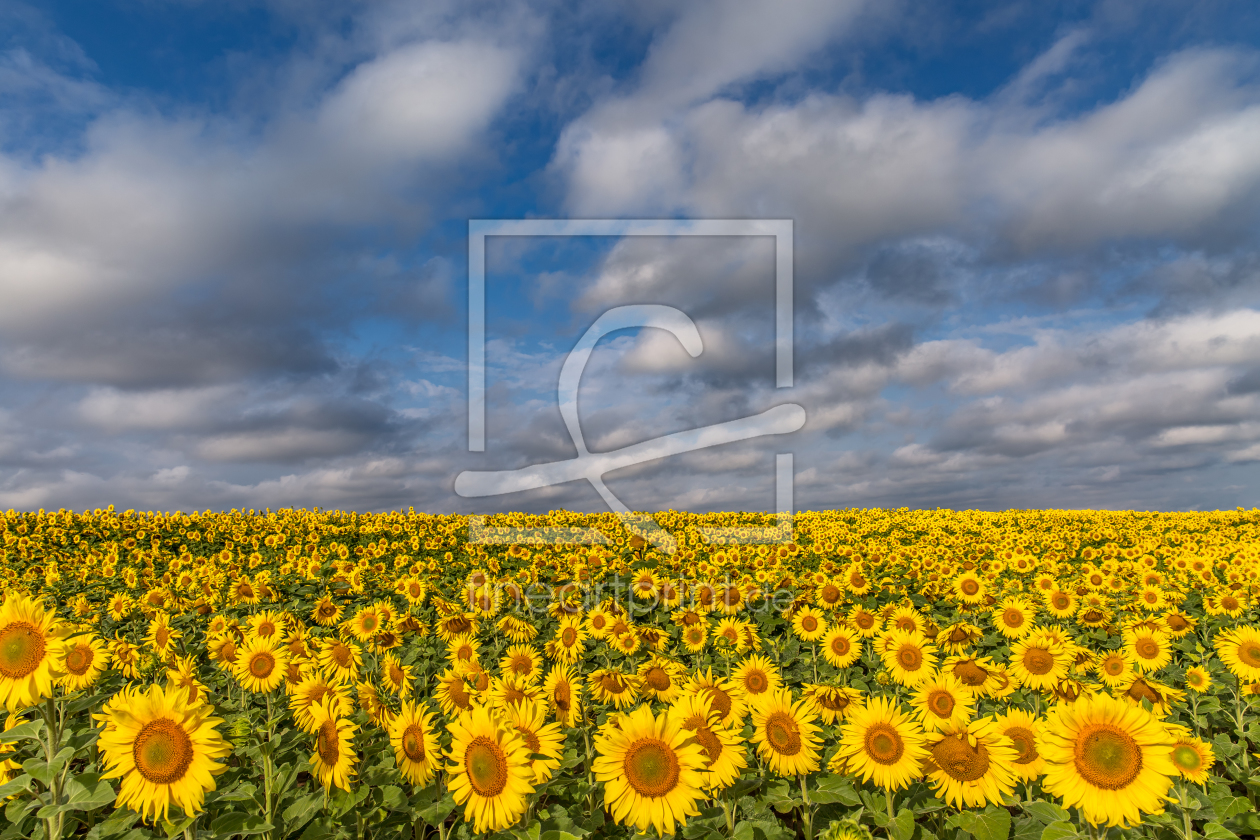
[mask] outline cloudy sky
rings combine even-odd
[[[631,302],[673,305],[697,324],[705,350],[694,359],[663,330],[622,331],[601,342],[587,364],[579,400],[585,441],[597,453],[796,402],[809,417],[800,432],[681,454],[608,474],[608,488],[633,509],[766,510],[773,506],[775,453],[794,453],[796,507],[1213,509],[1260,504],[1260,49],[1260,7],[1250,0],[893,3],[844,0],[562,3],[133,0],[0,3],[0,507],[178,509],[292,507],[449,511],[604,509],[585,481],[481,500],[456,495],[455,475],[568,459],[577,454],[557,407],[556,382],[567,351],[604,310]],[[774,241],[766,238],[489,238],[486,253],[486,449],[469,453],[467,391],[468,220],[532,218],[791,218],[795,253],[795,385],[774,387]]]

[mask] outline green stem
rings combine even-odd
[[[816,643],[812,647],[812,655],[813,673],[814,683],[818,683],[817,657],[818,647]]]
[[[804,834],[805,840],[813,840],[814,836],[813,831],[813,807],[810,801],[808,793],[805,775],[798,775],[800,783],[803,803],[802,804],[802,818],[804,826]]]
[[[46,700],[42,709],[47,731],[47,738],[44,744],[45,760],[48,765],[52,764],[60,746],[62,730],[56,701],[50,696]],[[45,819],[45,837],[49,840],[60,840],[64,823],[64,812]],[[65,772],[58,772],[52,776],[49,788],[49,805],[57,806],[61,804],[61,797]]]
[[[263,764],[266,819],[268,824],[275,826],[273,810],[273,764],[270,746],[273,726],[272,719],[273,710],[272,703],[272,692],[268,691],[265,695],[267,711],[266,740],[267,747],[264,751],[264,760]],[[268,830],[265,834],[266,840],[270,840],[273,836],[272,830]]]
[[[1190,813],[1187,802],[1188,797],[1184,778],[1178,782],[1178,793],[1183,826],[1183,836],[1184,840],[1192,840],[1192,825]]]
[[[894,796],[891,787],[885,787],[887,815],[889,821],[887,829],[888,836],[892,839],[893,826],[895,821]]]

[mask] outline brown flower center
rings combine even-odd
[[[627,783],[641,796],[652,798],[666,795],[677,787],[680,777],[680,766],[675,752],[669,745],[658,739],[649,737],[639,739],[630,746],[625,755],[623,769]]]
[[[933,762],[944,772],[956,781],[965,782],[975,781],[983,777],[989,768],[990,762],[987,749],[982,742],[977,742],[975,746],[971,746],[964,735],[950,735],[931,748]]]
[[[797,755],[802,750],[802,741],[797,721],[788,713],[784,711],[776,711],[768,715],[764,724],[765,740],[775,752],[781,755],[790,756]]]
[[[1093,723],[1084,727],[1077,737],[1074,749],[1074,764],[1079,775],[1096,788],[1107,790],[1123,790],[1133,783],[1140,773],[1143,765],[1141,748],[1133,737],[1115,725],[1104,723]]]
[[[167,785],[177,782],[183,778],[194,758],[193,746],[190,737],[176,721],[165,718],[159,718],[148,723],[140,730],[133,744],[133,759],[137,772],[149,782],[159,785]]]
[[[887,766],[895,765],[905,753],[905,744],[899,733],[888,723],[876,723],[868,728],[864,740],[865,752],[868,758],[880,764]]]

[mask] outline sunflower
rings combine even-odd
[[[1131,679],[1136,670],[1132,661],[1125,651],[1117,650],[1109,652],[1098,658],[1094,664],[1094,671],[1107,687],[1116,687]]]
[[[802,697],[813,703],[816,712],[824,723],[829,725],[846,718],[847,713],[861,700],[862,692],[852,688],[813,684],[805,684]]]
[[[865,705],[850,712],[841,728],[839,746],[830,764],[831,772],[856,774],[864,781],[889,790],[898,790],[908,786],[919,777],[922,761],[929,756],[923,731],[913,719],[898,708],[893,700],[882,696],[869,698]]]
[[[596,639],[604,639],[608,637],[612,626],[612,618],[604,608],[600,606],[593,609],[587,614],[585,625],[589,636]]]
[[[585,650],[586,633],[579,618],[567,617],[562,619],[557,629],[554,639],[547,643],[546,652],[549,658],[565,664],[574,664],[581,658]]]
[[[1260,629],[1245,624],[1226,631],[1218,632],[1213,640],[1213,645],[1222,661],[1232,674],[1241,681],[1250,682],[1260,681]],[[0,681],[0,691],[4,684]]]
[[[1169,755],[1173,742],[1166,728],[1145,709],[1102,694],[1070,705],[1054,706],[1040,730],[1036,748],[1047,764],[1042,788],[1059,799],[1064,807],[1077,807],[1090,824],[1127,827],[1141,825],[1143,813],[1162,813],[1164,801],[1176,769]]]
[[[472,634],[460,634],[447,642],[447,658],[453,665],[461,662],[478,661],[480,655],[479,646]]]
[[[318,730],[315,712],[315,708],[330,698],[335,702],[334,715],[339,718],[348,716],[354,712],[354,706],[347,689],[343,684],[330,682],[321,674],[314,674],[301,681],[293,690],[289,698],[289,707],[295,723],[300,730],[314,735]]]
[[[818,717],[811,701],[803,699],[793,703],[790,689],[779,689],[761,696],[753,705],[752,720],[753,728],[752,741],[771,770],[783,776],[806,775],[818,770],[821,742],[817,723]]]
[[[912,708],[916,710],[918,720],[926,731],[954,732],[966,727],[974,711],[976,700],[974,693],[949,674],[941,673],[932,677],[918,686],[911,701]]]
[[[541,691],[537,685],[523,678],[509,673],[492,679],[487,692],[489,704],[496,708],[503,709],[525,702],[535,701],[541,698]]]
[[[653,658],[640,667],[637,675],[640,680],[640,689],[645,698],[670,704],[680,695],[684,681],[685,668],[680,664],[654,655]]]
[[[131,600],[126,594],[118,593],[111,596],[108,605],[108,611],[110,616],[114,621],[119,622],[126,618],[129,614],[132,608]]]
[[[1141,705],[1143,700],[1148,701],[1159,716],[1167,716],[1172,710],[1175,704],[1184,699],[1184,693],[1167,685],[1156,681],[1150,677],[1134,674],[1124,683],[1112,690],[1116,695],[1136,705]]]
[[[110,655],[103,640],[93,634],[86,634],[71,638],[65,643],[61,659],[55,666],[55,670],[63,674],[61,681],[66,688],[72,691],[80,690],[94,685],[108,666],[110,661]]]
[[[1060,642],[1039,631],[1013,644],[1011,651],[1010,667],[1013,674],[1022,686],[1045,692],[1052,689],[1055,685],[1067,675],[1073,658]]]
[[[866,573],[864,566],[859,562],[854,562],[849,565],[842,576],[844,585],[850,594],[860,597],[867,595],[871,590],[873,585]]]
[[[1209,672],[1204,668],[1199,666],[1195,666],[1188,669],[1185,673],[1184,680],[1186,687],[1198,693],[1202,693],[1208,690],[1211,685],[1211,678]]]
[[[856,635],[849,628],[836,624],[824,636],[822,640],[822,651],[825,659],[836,668],[846,668],[852,665],[859,657],[861,653],[861,645]]]
[[[145,690],[122,691],[100,714],[104,724],[97,744],[108,770],[102,778],[121,778],[116,805],[131,808],[147,818],[166,820],[170,804],[179,807],[185,816],[194,816],[202,810],[205,792],[216,788],[214,776],[225,771],[226,765],[216,760],[230,755],[232,748],[215,728],[223,721],[213,716],[213,709],[205,704],[188,705],[185,693],[176,687],[154,685]]]
[[[769,659],[761,655],[754,655],[745,659],[737,666],[732,674],[732,679],[743,691],[750,701],[755,702],[761,697],[779,690],[784,683],[778,669]]]
[[[827,579],[817,589],[814,596],[815,604],[824,610],[837,610],[842,606],[844,598],[844,592],[842,584]]]
[[[166,673],[168,686],[180,690],[184,695],[186,704],[190,706],[199,705],[206,701],[206,686],[198,679],[196,661],[191,657],[175,656]]]
[[[1021,639],[1033,630],[1037,611],[1030,600],[1020,597],[1011,597],[1005,599],[994,607],[992,614],[992,618],[995,628],[1004,636],[1009,639]]]
[[[690,676],[684,690],[684,694],[699,694],[705,697],[719,716],[719,721],[722,726],[737,729],[742,728],[747,712],[746,698],[742,690],[733,681],[714,675],[711,668],[702,672],[698,671]]]
[[[857,605],[850,610],[846,617],[846,623],[851,627],[863,638],[871,638],[877,634],[879,629],[878,615],[862,606]]]
[[[336,637],[332,637],[324,641],[318,656],[318,663],[328,677],[335,681],[347,683],[356,681],[359,669],[362,665],[362,649],[352,642],[346,641]]]
[[[358,757],[353,745],[353,736],[358,727],[340,714],[341,708],[336,696],[325,695],[323,699],[311,706],[309,710],[316,738],[314,751],[310,760],[311,767],[327,792],[333,785],[349,793],[351,779],[354,775]]]
[[[261,602],[261,598],[258,589],[248,577],[242,577],[231,586],[229,594],[233,604],[255,605]]]
[[[538,634],[538,629],[533,623],[512,615],[506,615],[495,625],[512,643],[523,644],[532,641]]]
[[[151,646],[161,660],[165,661],[174,653],[174,644],[182,635],[181,631],[175,629],[170,626],[170,616],[161,612],[156,614],[150,622],[144,642]]]
[[[981,718],[961,727],[930,738],[927,745],[930,756],[926,769],[926,778],[935,788],[937,797],[958,808],[981,808],[990,803],[1002,804],[1004,796],[1011,794],[1018,776],[1013,766],[1020,754],[992,718]]]
[[[1169,664],[1172,658],[1172,649],[1167,635],[1162,630],[1137,630],[1126,632],[1124,650],[1138,671],[1144,674],[1157,672]]]
[[[254,635],[266,639],[276,641],[287,633],[288,617],[284,612],[277,610],[265,610],[249,617],[247,624],[249,631]]]
[[[721,725],[719,717],[706,696],[693,694],[680,698],[669,710],[670,716],[676,719],[683,730],[691,733],[690,739],[701,746],[705,759],[703,785],[709,792],[724,789],[735,782],[747,765],[742,739],[739,734]]]
[[[937,662],[935,646],[931,645],[921,633],[898,630],[890,630],[884,638],[883,662],[894,680],[900,684],[909,687],[914,687],[931,678]]]
[[[950,654],[961,654],[981,640],[984,634],[980,628],[967,622],[956,622],[943,629],[935,636],[934,641],[946,652]]]
[[[53,692],[54,679],[61,675],[54,670],[64,659],[66,630],[60,626],[54,613],[45,611],[40,602],[11,590],[0,608],[0,698],[10,713],[34,705]]]
[[[439,766],[440,758],[438,742],[433,729],[433,714],[421,705],[405,700],[389,725],[388,732],[398,768],[404,777],[416,787],[424,787],[432,780]]]
[[[577,679],[572,669],[567,666],[556,665],[548,674],[544,682],[544,693],[547,705],[556,721],[566,727],[573,727],[581,720],[582,710]]]
[[[500,712],[506,726],[515,728],[516,732],[524,741],[530,755],[530,765],[532,772],[532,784],[537,786],[550,780],[555,770],[559,768],[564,749],[564,735],[559,723],[545,723],[546,708],[543,704],[531,699],[518,704],[509,705],[501,708]]]
[[[596,779],[603,784],[605,806],[618,824],[635,827],[642,834],[651,824],[659,835],[674,834],[676,827],[699,812],[697,804],[703,796],[705,752],[689,731],[682,728],[678,719],[667,713],[654,717],[648,705],[641,705],[635,711],[621,715],[618,726],[604,725],[596,739],[597,756],[592,766]]]
[[[461,667],[446,670],[436,678],[437,686],[434,691],[434,696],[437,700],[444,714],[449,716],[470,710],[474,704],[477,693],[475,689],[471,690],[466,679],[466,669]]]
[[[819,641],[826,634],[827,624],[822,612],[813,607],[807,606],[798,610],[792,618],[792,625],[794,633],[803,641],[811,643]]]
[[[402,665],[397,656],[392,653],[388,653],[382,658],[380,666],[381,683],[389,691],[404,699],[410,696],[412,685],[412,678],[413,666],[407,665]]]
[[[1194,737],[1186,727],[1171,724],[1167,729],[1173,741],[1169,757],[1178,774],[1192,783],[1202,785],[1208,781],[1212,769],[1216,761],[1212,745]]]
[[[726,617],[718,621],[712,632],[712,640],[719,650],[741,654],[749,648],[748,640],[744,634],[742,623],[730,617]]]
[[[614,706],[619,710],[624,709],[633,704],[638,698],[640,681],[637,675],[629,675],[613,669],[608,668],[595,671],[588,678],[587,684],[591,694],[597,702]]]
[[[1077,612],[1079,604],[1075,596],[1058,588],[1055,588],[1044,594],[1044,602],[1047,612],[1059,619],[1068,619]]]
[[[239,650],[232,672],[238,683],[248,691],[265,694],[274,690],[282,684],[288,661],[287,649],[273,647],[269,640],[261,637],[248,637]]]
[[[529,795],[534,792],[529,748],[513,727],[502,727],[492,716],[488,707],[476,706],[462,713],[449,725],[452,741],[447,757],[451,763],[447,765],[449,788],[457,804],[465,805],[464,819],[473,824],[474,832],[501,831],[513,825],[526,810]]]
[[[707,623],[697,623],[683,627],[681,636],[684,647],[689,653],[696,654],[703,652],[706,645],[708,633]]]
[[[507,649],[499,664],[501,670],[505,675],[509,673],[531,682],[537,682],[541,675],[541,658],[538,651],[530,645],[513,645]]]
[[[984,603],[988,593],[983,579],[973,572],[965,572],[953,580],[951,588],[956,600],[967,605],[978,605]]]
[[[998,731],[1013,742],[1017,755],[1013,762],[1013,770],[1023,781],[1035,781],[1044,771],[1044,762],[1037,749],[1037,736],[1042,722],[1027,711],[1013,708],[995,719]]]
[[[343,610],[329,595],[325,595],[315,604],[310,618],[320,625],[326,627],[333,626],[340,620]]]
[[[457,636],[464,634],[476,636],[479,628],[479,624],[476,617],[457,612],[456,614],[446,616],[438,620],[435,626],[436,633],[444,642],[448,642]]]
[[[618,634],[609,642],[609,647],[626,657],[632,656],[639,651],[642,644],[642,638],[635,628]]]
[[[1164,614],[1163,619],[1164,628],[1171,638],[1181,638],[1194,630],[1198,624],[1198,620],[1178,610]]]

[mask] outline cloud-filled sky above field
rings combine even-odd
[[[555,386],[567,351],[604,310],[627,303],[669,304],[689,314],[705,342],[695,359],[662,330],[622,331],[601,342],[588,362],[578,404],[590,449],[604,451],[796,402],[808,413],[801,432],[697,451],[609,473],[608,486],[632,509],[767,510],[773,506],[775,453],[794,453],[796,507],[1216,509],[1260,505],[1260,7],[1250,0],[942,3],[828,1],[412,2],[134,0],[0,4],[0,507],[183,509],[310,507],[447,512],[604,508],[584,481],[488,499],[459,498],[455,474],[574,458]],[[795,382],[775,388],[773,240],[759,237],[489,238],[486,253],[486,451],[467,451],[468,220],[520,218],[768,218],[794,221]]]

